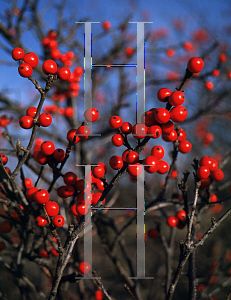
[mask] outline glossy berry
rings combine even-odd
[[[84,117],[86,121],[91,122],[95,122],[99,117],[99,111],[95,108],[88,108],[84,113]]]
[[[76,204],[75,204],[71,206],[70,211],[72,215],[77,216],[78,214],[76,210]]]
[[[149,110],[142,114],[141,119],[141,123],[142,123],[149,127],[150,126],[155,125],[156,123],[154,111]]]
[[[189,141],[185,140],[181,142],[178,144],[178,150],[182,153],[184,154],[190,152],[192,148],[192,145]]]
[[[168,122],[170,118],[170,114],[168,110],[164,108],[160,108],[156,110],[155,113],[155,118],[158,123],[163,124],[167,123]]]
[[[33,202],[34,200],[34,196],[35,194],[38,190],[38,188],[34,187],[32,187],[28,189],[26,193],[26,196],[28,200]]]
[[[192,58],[188,61],[187,68],[191,73],[197,73],[201,72],[202,68],[203,70],[204,63],[202,59],[198,57],[194,57]]]
[[[53,153],[55,150],[55,146],[53,142],[50,141],[46,141],[42,143],[41,146],[41,151],[43,154],[48,156],[49,155],[53,154]]]
[[[185,99],[184,93],[180,91],[175,91],[170,95],[169,99],[169,103],[173,106],[178,106],[183,104]]]
[[[8,157],[3,153],[0,153],[0,156],[2,160],[3,165],[6,165],[8,161]]]
[[[39,164],[43,165],[47,164],[48,160],[47,154],[46,156],[43,152],[39,151],[38,151],[36,155],[36,159],[35,159]]]
[[[130,134],[132,131],[132,127],[131,123],[127,122],[124,122],[121,127],[121,131],[125,134]]]
[[[162,135],[162,139],[167,142],[172,142],[176,141],[177,137],[177,133],[176,130],[171,131],[173,132],[167,133],[163,133]]]
[[[74,114],[74,109],[72,107],[68,107],[66,108],[64,113],[67,118],[68,116],[68,118],[73,116]]]
[[[172,121],[178,123],[182,122],[186,119],[187,115],[187,109],[184,107],[179,105],[175,107],[170,110],[170,116]]]
[[[78,270],[80,273],[85,274],[89,273],[90,269],[91,269],[91,265],[87,262],[81,262],[79,265]]]
[[[105,168],[102,166],[95,166],[92,171],[93,176],[96,178],[102,178],[105,174]]]
[[[148,129],[148,136],[151,138],[155,139],[160,137],[162,133],[162,131],[161,127],[157,125],[152,125],[154,126],[150,126]]]
[[[71,172],[67,172],[67,174],[66,172],[63,178],[64,183],[67,185],[75,185],[77,180],[77,175],[75,173]]]
[[[210,167],[210,170],[213,171],[214,171],[218,169],[218,162],[214,159],[212,159],[212,163]]]
[[[47,221],[45,217],[43,216],[38,216],[35,220],[35,224],[39,227],[44,227],[47,223]]]
[[[119,147],[123,145],[124,139],[122,135],[120,134],[117,134],[113,135],[111,140],[113,145],[117,147]]]
[[[24,50],[18,47],[17,47],[13,49],[12,52],[12,58],[17,61],[18,60],[23,59],[24,55]]]
[[[132,134],[135,139],[142,139],[146,136],[148,132],[148,128],[145,124],[139,123],[135,125],[134,125],[132,129]]]
[[[201,166],[205,166],[209,168],[211,171],[212,162],[213,164],[213,159],[207,156],[204,156],[200,159],[199,164]]]
[[[184,221],[186,220],[186,212],[183,210],[179,210],[176,214],[176,216],[178,220],[183,222]]]
[[[102,195],[102,193],[94,193],[92,196],[92,205],[95,206],[99,200]],[[105,199],[106,201],[105,197],[102,201],[104,202],[102,203],[105,203]]]
[[[159,145],[155,145],[157,146],[152,147],[151,151],[151,155],[156,157],[156,158],[160,160],[164,157],[165,153],[165,151],[163,147]]]
[[[139,163],[134,163],[136,164],[132,164],[128,166],[128,171],[129,175],[134,176],[132,177],[136,177],[139,176],[142,172],[142,165]]]
[[[178,172],[176,170],[172,170],[171,174],[170,175],[171,178],[173,179],[177,177],[178,176]]]
[[[72,129],[68,131],[67,134],[67,139],[69,142],[73,142],[74,140],[74,144],[78,143],[80,141],[80,137],[76,135],[77,133],[77,129]]]
[[[58,215],[57,215],[53,218],[52,222],[55,227],[62,227],[64,225],[65,221],[66,220],[62,217],[64,216]]]
[[[26,189],[28,189],[32,187],[33,187],[33,182],[31,178],[25,178],[24,182]]]
[[[31,66],[32,65],[30,65],[27,63],[23,63],[18,67],[18,71],[20,75],[21,76],[25,78],[27,78],[31,76],[33,72],[33,70]]]
[[[221,181],[223,179],[224,175],[223,171],[219,169],[214,170],[216,171],[211,172],[211,178],[215,181]]]
[[[169,170],[169,165],[166,161],[160,160],[159,160],[157,173],[162,174],[166,174]]]
[[[57,148],[53,153],[53,158],[58,162],[62,162],[65,156],[65,151],[63,149]]]
[[[38,65],[39,61],[39,60],[38,56],[34,53],[32,52],[28,52],[30,53],[25,54],[24,59],[23,57],[24,62],[29,64],[32,68],[34,68]]]
[[[86,191],[91,191],[91,186],[90,182],[86,180],[80,179],[79,181],[78,179],[75,185],[78,191],[80,191],[80,192],[85,190]]]
[[[43,127],[47,127],[51,125],[50,124],[52,123],[52,118],[50,114],[46,113],[42,113],[39,117],[38,119],[38,123]]]
[[[31,117],[34,118],[36,114],[37,110],[37,108],[35,107],[29,107],[26,111],[26,115]]]
[[[187,135],[184,129],[180,128],[178,130],[178,141],[180,142],[185,140],[187,136]]]
[[[81,125],[83,126],[81,126],[77,129],[77,133],[79,137],[81,140],[85,140],[89,138],[89,136],[91,133],[91,131],[89,127],[87,126]]]
[[[45,204],[45,208],[47,212],[48,216],[53,217],[57,215],[59,211],[59,206],[57,202],[53,201],[49,201]]]
[[[153,173],[157,171],[159,167],[159,160],[154,156],[147,156],[143,161],[143,163],[145,171],[149,173]]]
[[[58,188],[57,192],[58,196],[65,199],[66,198],[70,197],[74,194],[75,190],[73,186],[69,185],[64,185],[66,186],[62,186]]]
[[[178,221],[177,217],[173,216],[169,216],[171,217],[168,217],[166,221],[169,227],[173,227],[177,226],[179,221]]]
[[[12,226],[10,222],[11,221],[5,220],[7,221],[3,221],[0,225],[0,233],[4,233],[3,234],[11,232],[12,228]]]
[[[51,60],[47,60],[43,63],[42,68],[42,69],[45,75],[50,74],[55,74],[57,71],[57,65],[55,61]]]
[[[71,73],[70,69],[66,67],[63,67],[59,69],[57,73],[58,73],[58,75],[59,79],[64,81],[69,79],[71,75]]]
[[[159,238],[159,231],[155,228],[150,228],[147,233],[149,238],[156,239],[158,236]]]
[[[158,100],[162,102],[167,102],[169,98],[169,97],[171,94],[171,90],[166,88],[162,88],[158,90],[157,95]]]
[[[109,124],[112,129],[116,129],[122,126],[123,122],[122,118],[118,116],[112,116],[109,120]]]
[[[86,215],[88,212],[88,206],[81,202],[76,205],[76,210],[79,215]]]
[[[49,201],[49,194],[47,190],[43,189],[39,189],[36,193],[35,191],[34,197],[34,201],[38,203],[39,204],[44,204]]]
[[[139,159],[139,154],[137,152],[133,151],[128,151],[128,153],[126,155],[126,162],[130,164],[138,163]]]
[[[34,123],[34,121],[32,117],[28,116],[24,116],[22,117],[21,117],[19,121],[19,125],[24,129],[29,129],[33,127]]]
[[[205,179],[210,175],[210,171],[208,167],[204,166],[200,166],[197,171],[197,177],[200,179]]]
[[[98,179],[96,179],[95,183],[96,189],[100,191],[104,191],[105,187],[104,186],[104,182],[102,180]]]
[[[50,53],[50,57],[53,59],[57,60],[60,59],[61,55],[61,51],[58,49],[52,49]]]
[[[117,170],[123,167],[123,161],[121,157],[116,155],[115,155],[111,157],[109,161],[109,164],[112,169]]]

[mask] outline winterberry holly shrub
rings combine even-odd
[[[168,47],[160,39],[167,39],[167,33],[162,29],[147,29],[145,49],[147,64],[145,71],[146,106],[141,116],[136,118],[136,77],[132,70],[122,66],[134,62],[137,49],[135,38],[127,20],[116,26],[107,20],[103,21],[94,40],[96,46],[113,33],[115,37],[110,50],[104,42],[107,55],[103,54],[95,47],[92,77],[92,107],[85,107],[86,86],[82,42],[73,36],[73,31],[83,37],[79,24],[66,25],[65,30],[44,27],[38,20],[35,1],[31,1],[22,10],[13,8],[13,14],[6,14],[7,22],[0,25],[0,35],[10,43],[12,73],[20,82],[23,94],[28,85],[36,90],[22,103],[12,101],[12,96],[4,91],[0,92],[0,125],[1,129],[0,150],[0,261],[2,269],[2,297],[13,299],[116,299],[120,297],[137,299],[224,299],[227,293],[222,288],[229,285],[231,262],[229,234],[230,216],[230,175],[229,128],[222,126],[230,121],[230,67],[229,46],[222,48],[222,41],[216,41],[202,28],[192,32],[183,42]],[[136,248],[138,235],[138,194],[141,189],[145,214],[142,241],[145,250],[144,263],[146,279],[138,277]],[[17,15],[19,24],[30,24],[32,16],[35,22],[32,28],[42,51],[22,42],[20,26],[16,26],[14,34],[9,26]],[[85,247],[86,231],[91,228],[92,249]],[[184,33],[180,22],[174,22],[175,30]],[[92,255],[90,262],[85,260],[87,251]],[[94,67],[95,61],[102,68]],[[166,73],[161,72],[164,65]]]

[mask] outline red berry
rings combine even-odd
[[[102,195],[102,193],[94,193],[92,196],[92,205],[95,206],[99,200]],[[105,203],[105,199],[106,201],[105,197],[102,201],[104,202],[102,203]]]
[[[187,68],[191,73],[197,73],[201,72],[202,68],[203,70],[204,63],[202,59],[198,57],[194,57],[192,58],[188,61]]]
[[[221,53],[219,56],[219,61],[223,63],[224,62],[227,60],[227,57],[225,53]]]
[[[28,64],[33,68],[34,68],[38,65],[39,61],[39,60],[38,56],[34,53],[32,52],[28,52],[30,53],[25,54],[24,59],[23,57],[24,62]]]
[[[0,156],[2,160],[3,165],[6,165],[8,161],[8,157],[3,153],[0,153]]]
[[[88,206],[83,203],[82,204],[81,202],[76,205],[76,210],[79,215],[86,215],[88,212]]]
[[[172,121],[170,119],[167,123],[163,124],[161,124],[162,133],[171,133],[174,129],[174,125]]]
[[[130,134],[132,131],[132,127],[131,123],[127,122],[124,122],[121,127],[121,131],[125,134]]]
[[[213,171],[214,171],[218,169],[218,162],[214,159],[212,159],[212,163],[210,167],[210,170]]]
[[[58,45],[57,41],[53,40],[50,40],[48,46],[50,49],[55,49],[59,46]]]
[[[47,223],[47,221],[45,217],[43,216],[38,216],[35,220],[36,225],[40,227],[44,227]]]
[[[122,118],[118,116],[112,116],[109,120],[109,124],[112,129],[116,129],[122,126],[123,122]]]
[[[31,178],[25,178],[24,182],[25,184],[26,189],[28,189],[32,187],[33,187],[33,182]]]
[[[157,171],[159,167],[159,160],[154,156],[147,156],[143,161],[144,169],[149,173],[153,173]]]
[[[115,155],[111,157],[109,161],[109,164],[112,169],[117,170],[123,167],[123,161],[121,157],[116,155]]]
[[[170,116],[172,121],[178,123],[182,122],[186,119],[187,115],[187,109],[184,107],[179,105],[175,107],[170,110]]]
[[[44,48],[45,46],[45,48],[49,46],[50,40],[51,39],[47,37],[43,39],[42,40],[42,44]]]
[[[138,162],[139,160],[139,154],[137,152],[133,151],[128,151],[127,155],[126,156],[126,162],[130,164],[133,164]]]
[[[99,111],[95,108],[88,108],[84,113],[84,117],[86,121],[91,122],[95,122],[99,117]]]
[[[38,256],[44,258],[48,258],[48,254],[46,250],[43,250],[39,252]]]
[[[96,179],[95,183],[97,190],[102,191],[104,191],[104,182],[99,179]]]
[[[90,269],[91,269],[91,265],[87,262],[81,262],[79,265],[78,269],[80,273],[85,274],[89,273]]]
[[[172,170],[171,174],[170,175],[171,178],[173,179],[177,177],[178,176],[178,172],[176,170]]]
[[[73,206],[72,204],[70,211],[72,215],[77,216],[78,214],[76,210],[76,204],[74,204]]]
[[[75,185],[77,180],[77,177],[75,173],[71,172],[67,172],[67,174],[66,172],[63,178],[64,183],[67,185]]]
[[[27,78],[31,76],[33,72],[33,70],[31,66],[32,65],[30,65],[27,63],[23,63],[18,67],[18,71],[20,75],[21,76],[25,78]]]
[[[220,75],[220,71],[218,69],[214,69],[212,72],[212,76],[217,77]]]
[[[43,127],[47,127],[51,125],[50,124],[52,123],[52,118],[50,114],[46,113],[42,113],[39,117],[38,119],[38,123]]]
[[[134,176],[132,177],[136,177],[139,176],[142,172],[142,165],[139,163],[134,163],[136,164],[132,164],[128,166],[128,171],[129,175]]]
[[[129,152],[129,150],[127,149],[123,152],[122,156],[122,160],[125,162],[127,162],[126,157]]]
[[[181,128],[179,128],[178,131],[178,141],[180,142],[185,140],[187,136],[185,130]]]
[[[34,200],[34,196],[35,194],[38,190],[38,188],[34,187],[32,187],[28,189],[26,193],[26,196],[28,200],[33,202]]]
[[[38,151],[36,157],[36,159],[35,159],[39,164],[44,165],[48,162],[48,158],[45,154],[40,151]]]
[[[104,21],[102,25],[104,26],[102,27],[106,30],[109,30],[111,27],[111,23],[108,21]]]
[[[154,126],[150,126],[148,129],[148,136],[151,138],[155,139],[160,137],[162,133],[162,131],[161,127],[157,125],[152,125]]]
[[[68,117],[72,117],[74,114],[74,109],[71,107],[67,107],[65,110],[65,116]]]
[[[43,63],[42,68],[42,69],[45,75],[50,74],[55,74],[57,71],[57,65],[55,61],[51,60],[47,60]]]
[[[35,107],[29,107],[26,111],[26,115],[32,117],[30,118],[34,118],[36,114],[37,110],[37,108]]]
[[[49,40],[50,39],[55,39],[59,36],[58,35],[57,31],[53,30],[50,30],[48,33]]]
[[[105,168],[102,166],[95,166],[92,171],[93,176],[96,178],[102,178],[105,174]]]
[[[169,97],[171,94],[171,90],[166,88],[162,88],[158,90],[157,95],[158,100],[162,102],[167,102],[169,98]]]
[[[175,54],[175,50],[173,49],[168,49],[166,52],[166,54],[170,57],[174,56]]]
[[[61,55],[61,51],[58,49],[52,49],[50,53],[51,58],[56,60],[60,59]]]
[[[63,67],[59,69],[57,73],[58,73],[58,77],[62,80],[64,81],[69,79],[71,75],[71,73],[70,69],[66,67]]]
[[[0,225],[0,233],[4,233],[3,234],[11,232],[12,228],[12,227],[11,223],[7,220],[5,221],[3,221]]]
[[[43,154],[48,156],[49,155],[53,154],[53,153],[55,150],[55,146],[53,142],[50,141],[46,141],[42,143],[41,146],[41,151]]]
[[[12,58],[17,61],[18,60],[23,59],[24,55],[24,50],[18,47],[17,47],[13,49],[12,52]]]
[[[126,47],[125,51],[126,55],[128,58],[132,56],[134,52],[134,48],[132,47]]]
[[[62,162],[65,156],[65,151],[62,149],[59,148],[57,149],[53,152],[53,158],[58,162]]]
[[[170,95],[169,99],[169,103],[173,106],[178,106],[183,104],[185,99],[184,93],[180,91],[175,91]]]
[[[163,147],[159,145],[155,145],[157,146],[152,147],[151,151],[151,155],[156,157],[156,158],[160,160],[161,159],[164,157],[165,151]]]
[[[155,238],[159,237],[159,231],[155,228],[150,228],[147,233],[149,238],[157,239]]]
[[[141,118],[141,122],[147,126],[148,126],[148,127],[156,124],[155,115],[153,111],[149,110],[142,114]]]
[[[204,166],[200,166],[197,171],[197,177],[200,179],[205,179],[210,175],[210,171],[208,167]]]
[[[139,123],[135,125],[134,125],[132,129],[132,134],[135,139],[142,139],[146,136],[148,132],[148,128],[145,124]]]
[[[74,73],[75,77],[81,77],[82,76],[84,71],[82,67],[79,66],[75,68]]]
[[[182,153],[184,154],[187,153],[191,151],[192,147],[191,143],[188,141],[185,140],[183,141],[178,144],[178,150]]]
[[[100,290],[96,290],[95,293],[94,297],[95,299],[96,300],[103,300],[104,296],[103,292]]]
[[[166,223],[167,221],[168,226],[173,227],[177,226],[179,221],[178,220],[175,216],[171,216],[167,218]]]
[[[215,169],[217,170],[211,172],[211,178],[215,181],[221,181],[223,179],[224,175],[223,171],[219,169]]]
[[[45,208],[47,212],[48,216],[53,217],[57,215],[59,211],[59,206],[57,202],[53,201],[49,201],[45,204]]]
[[[176,216],[178,220],[183,222],[184,221],[186,220],[186,212],[183,210],[179,210],[176,214]]]
[[[207,156],[204,156],[200,159],[199,164],[201,166],[205,166],[209,168],[211,171],[210,167],[211,168],[213,162],[212,158],[211,158]]]
[[[34,121],[32,117],[28,116],[24,116],[22,117],[21,117],[19,121],[19,125],[24,129],[29,129],[33,127],[34,123]]]
[[[80,137],[76,135],[77,131],[77,129],[72,129],[68,131],[67,135],[67,139],[69,142],[73,142],[74,139],[74,144],[78,143],[80,141]]]
[[[81,179],[79,181],[78,179],[75,185],[78,191],[79,190],[80,192],[85,190],[86,191],[91,191],[91,185],[88,181]]]
[[[57,192],[58,196],[65,199],[66,198],[70,197],[74,194],[75,190],[73,186],[69,185],[64,185],[66,186],[62,186],[58,188]]]
[[[77,129],[77,133],[79,137],[81,140],[85,140],[89,138],[89,136],[91,133],[91,131],[89,127],[87,126],[81,125],[83,126],[81,126]]]
[[[65,221],[64,217],[60,215],[56,215],[53,219],[52,222],[55,227],[62,227],[64,225]]]
[[[213,90],[214,86],[213,82],[209,81],[206,81],[205,84],[205,88],[208,90]]]
[[[39,204],[44,204],[48,202],[49,200],[49,194],[47,190],[43,189],[39,189],[36,193],[35,191],[34,197],[34,201],[38,203]]]
[[[113,145],[117,147],[119,147],[123,145],[124,139],[122,135],[120,134],[117,134],[113,135],[111,140]]]
[[[163,124],[167,123],[168,122],[170,118],[170,114],[168,110],[164,108],[160,108],[156,110],[155,113],[155,118],[158,123]]]
[[[177,133],[176,130],[171,131],[173,132],[167,133],[163,133],[162,135],[162,139],[167,142],[172,142],[176,141],[177,137]]]
[[[169,165],[166,161],[160,160],[159,161],[157,173],[162,174],[166,174],[169,170]]]
[[[216,195],[214,194],[210,194],[209,201],[212,202],[216,202],[218,200]]]
[[[54,247],[52,247],[50,251],[52,255],[57,256],[59,256],[59,252],[56,251]]]

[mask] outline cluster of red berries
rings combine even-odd
[[[0,155],[2,162],[4,166],[6,165],[8,161],[8,157],[3,153],[0,153]],[[5,168],[9,175],[10,173],[11,175],[11,172],[9,168],[7,167],[5,167]]]
[[[175,216],[169,216],[166,220],[167,224],[169,227],[173,227],[177,226],[177,228],[182,229],[185,227],[186,223],[186,212],[183,210],[179,210],[176,214]]]
[[[220,181],[223,179],[224,175],[223,171],[218,168],[218,164],[216,160],[211,158],[207,156],[203,156],[200,160],[199,162],[199,166],[200,166],[197,171],[197,176],[201,181],[201,187],[206,187],[210,185],[212,181]]]
[[[48,247],[47,246],[45,251],[45,249],[41,250],[38,254],[39,257],[44,258],[48,258],[49,254],[49,252],[54,256],[59,256],[59,254],[56,250],[54,246],[50,243],[49,242]],[[57,239],[56,238],[52,236],[53,241],[56,243],[57,243]]]
[[[21,117],[19,121],[19,125],[24,129],[29,129],[33,127],[34,125],[34,120],[37,110],[37,108],[35,107],[29,107],[26,112],[26,115]],[[38,124],[43,127],[49,127],[52,122],[52,118],[50,114],[46,113],[43,113],[39,115],[38,120]]]

